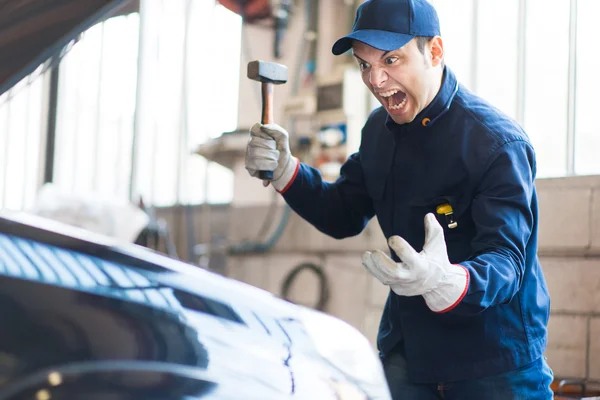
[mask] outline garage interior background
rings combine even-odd
[[[375,219],[358,237],[342,240],[329,239],[291,213],[274,191],[249,177],[242,164],[248,128],[260,119],[260,84],[246,78],[246,63],[256,59],[275,61],[289,66],[289,83],[275,87],[275,121],[291,131],[295,154],[334,177],[338,159],[356,149],[356,131],[375,103],[355,75],[355,67],[348,57],[333,57],[329,51],[334,40],[349,30],[358,1],[308,0],[261,2],[290,11],[280,44],[276,46],[272,18],[242,18],[214,0],[142,0],[85,32],[53,68],[33,73],[0,97],[0,207],[13,210],[30,210],[35,204],[39,188],[48,181],[68,192],[96,194],[139,202],[141,198],[164,224],[156,230],[175,247],[161,245],[158,250],[309,306],[317,306],[357,327],[374,343],[379,317],[388,291],[362,269],[359,258],[364,250],[387,247]],[[552,298],[548,359],[557,377],[600,381],[600,162],[597,156],[600,139],[595,123],[600,55],[592,50],[600,4],[595,0],[531,0],[436,0],[449,65],[463,83],[523,124],[537,151],[540,212],[540,254]],[[288,280],[296,266],[313,265],[323,276],[306,269]],[[326,299],[320,289],[323,281],[328,285]]]

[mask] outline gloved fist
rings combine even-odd
[[[285,129],[275,124],[270,124],[264,125],[257,123],[251,128],[250,133],[251,137],[246,150],[245,166],[252,177],[259,177],[260,170],[273,171],[273,179],[271,182],[276,190],[280,192],[285,189],[295,176],[298,160],[291,155],[289,144],[289,135]],[[268,185],[268,181],[264,181],[265,185]]]
[[[429,308],[435,312],[445,312],[455,307],[462,299],[468,290],[469,276],[468,272],[463,266],[450,264],[448,257],[443,229],[433,214],[429,213],[425,218],[425,241],[422,252],[418,253],[401,236],[392,236],[388,242],[390,247],[403,262],[397,263],[381,251],[365,252],[363,256],[363,264],[369,271],[373,275],[384,284],[389,286],[397,294],[403,296],[411,296],[422,295]]]

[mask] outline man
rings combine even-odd
[[[368,0],[359,7],[352,32],[335,43],[332,50],[336,56],[352,49],[366,85],[382,105],[370,115],[363,129],[360,151],[347,159],[336,182],[323,182],[318,171],[301,163],[290,154],[287,131],[277,125],[253,126],[245,163],[252,177],[260,170],[275,170],[272,184],[296,212],[321,231],[339,239],[360,233],[370,218],[376,215],[390,247],[391,257],[379,251],[365,252],[363,266],[391,290],[380,323],[378,346],[394,399],[424,400],[428,399],[467,400],[551,399],[552,373],[542,356],[546,346],[549,297],[537,254],[538,209],[534,180],[536,171],[534,150],[519,125],[459,84],[453,72],[444,65],[444,48],[436,12],[425,0]]]

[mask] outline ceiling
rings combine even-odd
[[[139,7],[139,0],[0,0],[0,95],[7,91],[22,79],[33,72],[42,64],[49,65],[52,58],[59,55],[81,33],[100,21],[113,16],[137,11]]]

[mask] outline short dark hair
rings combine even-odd
[[[423,55],[424,53],[425,45],[435,37],[432,36],[417,36],[416,39],[416,43],[419,50]]]
[[[416,39],[416,43],[419,51],[424,55],[425,55],[425,45],[431,41],[434,37],[435,36],[418,36],[414,39]],[[443,59],[441,64],[443,68],[445,64]]]

